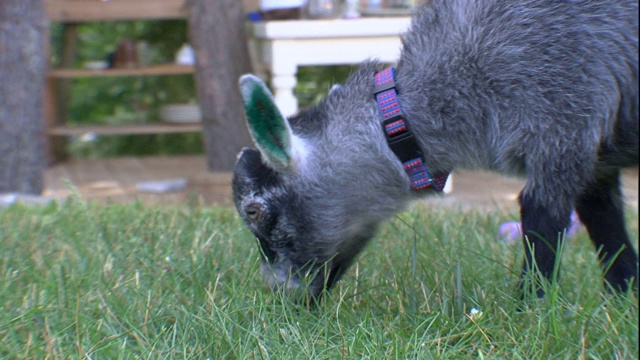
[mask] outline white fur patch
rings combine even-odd
[[[305,165],[309,155],[311,151],[311,147],[308,141],[306,141],[300,137],[295,135],[296,134],[291,134],[291,153],[290,155],[292,159],[293,165],[297,170],[301,170]]]

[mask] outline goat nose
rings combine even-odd
[[[274,267],[264,262],[261,266],[261,270],[264,282],[273,290],[285,289],[288,292],[295,292],[300,286],[299,280],[294,277],[290,276],[290,270],[282,268]]]

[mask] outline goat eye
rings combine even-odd
[[[250,205],[245,208],[245,213],[249,220],[253,221],[257,220],[260,216],[262,211],[261,212],[261,208],[255,205]]]

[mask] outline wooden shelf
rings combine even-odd
[[[55,126],[48,129],[48,134],[54,136],[77,136],[89,133],[101,135],[138,135],[161,134],[176,133],[199,132],[202,130],[202,123],[173,124],[159,123],[146,123],[148,124],[124,125],[100,125],[78,126]]]
[[[193,74],[195,71],[195,67],[190,65],[164,64],[146,67],[128,68],[115,68],[98,70],[88,69],[50,69],[48,72],[48,76],[52,78],[65,78],[88,77],[128,76],[143,76],[166,75],[172,75]]]
[[[90,1],[72,0],[45,0],[45,6],[49,19],[53,21],[68,22],[106,21],[119,20],[164,19],[179,19],[186,18],[188,10],[185,0],[114,0],[106,1],[94,0]]]

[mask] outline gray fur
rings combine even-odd
[[[526,185],[520,197],[526,235],[540,232],[550,238],[567,226],[571,210],[581,198],[587,204],[586,193],[603,179],[616,183],[618,168],[638,165],[638,1],[450,0],[434,0],[431,6],[420,7],[403,39],[404,46],[396,71],[400,105],[420,143],[430,173],[449,172],[457,168],[474,169],[480,168],[526,176]],[[273,256],[264,262],[269,285],[297,288],[301,278],[310,274],[310,290],[314,295],[335,283],[376,230],[377,226],[426,192],[412,192],[402,166],[385,141],[373,92],[373,76],[383,66],[372,60],[366,62],[341,86],[334,89],[319,105],[288,119],[293,133],[305,142],[309,155],[290,170],[277,172],[267,167],[255,150],[245,149],[239,156],[233,182],[235,203],[243,219]],[[632,249],[624,260],[622,273],[611,281],[624,290],[623,283],[637,276],[637,257]],[[260,218],[254,221],[246,217],[247,204],[260,205]],[[549,251],[537,248],[533,258],[546,257]],[[629,243],[626,232],[612,242]],[[590,204],[579,208],[583,219]],[[595,232],[604,225],[595,223],[589,230]],[[531,267],[529,256],[524,271]],[[620,207],[619,199],[611,206]]]

